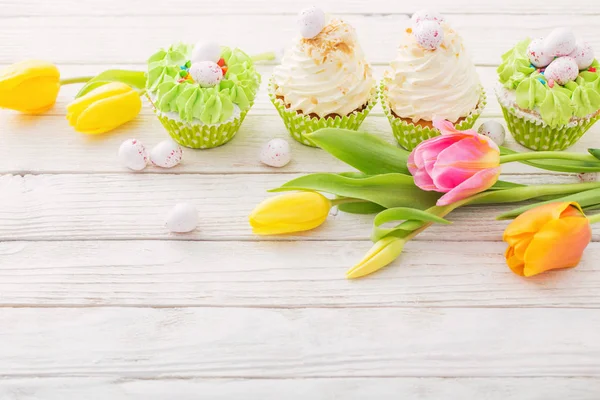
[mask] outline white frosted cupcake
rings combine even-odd
[[[413,149],[422,141],[439,134],[432,124],[433,117],[443,118],[452,122],[460,129],[470,129],[485,105],[485,95],[473,63],[463,44],[461,36],[437,13],[422,11],[415,14],[411,20],[412,26],[404,31],[396,58],[390,64],[390,69],[385,73],[381,90],[382,104],[390,122],[397,140],[404,148]]]
[[[269,92],[272,101],[282,117],[289,131],[295,139],[306,145],[313,145],[305,134],[325,127],[337,127],[357,130],[376,102],[377,90],[371,69],[358,42],[354,28],[342,20],[328,17],[319,9],[311,8],[300,13],[299,21],[300,35],[286,52],[280,65],[276,67],[270,83]]]

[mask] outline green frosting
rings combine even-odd
[[[205,124],[214,124],[226,122],[232,115],[234,111],[234,104],[238,106],[242,112],[249,110],[252,105],[259,87],[261,78],[255,69],[251,58],[241,50],[222,47],[221,57],[225,60],[227,71],[221,81],[216,86],[209,88],[203,88],[189,79],[179,83],[181,69],[190,59],[193,47],[185,44],[176,44],[166,50],[162,49],[148,58],[148,68],[147,91],[155,96],[154,104],[157,109],[163,112],[176,112],[183,121],[192,122],[195,118]]]
[[[551,88],[548,86],[546,78],[530,62],[527,55],[527,49],[531,40],[526,38],[502,56],[502,63],[497,70],[501,84],[507,89],[515,91],[517,104],[520,108],[531,110],[536,109],[545,123],[553,127],[568,124],[573,117],[584,117],[597,112],[600,108],[600,76],[599,72],[581,71],[575,82],[570,82],[563,86],[556,84]],[[595,59],[591,67],[600,70],[600,63]]]

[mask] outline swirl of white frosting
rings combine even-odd
[[[332,19],[318,35],[311,39],[298,39],[294,46],[285,53],[281,64],[274,69],[275,95],[282,97],[287,106],[306,115],[313,113],[321,117],[331,114],[347,115],[367,104],[374,89],[375,84],[370,66],[365,59],[364,54],[358,42],[354,28],[341,20]]]
[[[385,72],[385,80],[389,105],[396,115],[402,118],[410,118],[414,123],[421,120],[430,121],[435,117],[440,117],[455,122],[462,117],[468,116],[471,111],[475,109],[480,100],[482,88],[473,63],[464,48],[461,37],[446,23],[441,23],[444,30],[444,42],[435,50],[425,50],[418,45],[410,28],[406,30],[400,45],[396,59],[391,62],[391,69]]]

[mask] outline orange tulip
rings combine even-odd
[[[543,205],[526,211],[514,220],[505,230],[503,239],[509,246],[505,254],[508,265],[515,274],[527,277],[533,276],[549,270],[574,267],[578,264],[585,249],[591,240],[592,233],[589,220],[583,213],[579,205],[573,202],[558,202]]]

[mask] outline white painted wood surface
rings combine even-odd
[[[501,235],[506,223],[493,220],[504,207],[474,207],[452,214],[453,226],[433,227],[409,244],[398,262],[366,280],[346,281],[343,273],[369,249],[370,218],[336,213],[324,226],[309,234],[272,238],[253,237],[245,219],[253,206],[268,195],[265,191],[305,172],[348,170],[323,152],[292,143],[295,159],[286,169],[274,170],[259,164],[257,155],[262,144],[271,137],[289,137],[268,100],[264,83],[258,100],[235,140],[222,148],[204,152],[187,150],[182,165],[174,170],[149,169],[137,175],[121,169],[116,160],[116,149],[125,138],[136,137],[151,146],[166,136],[147,105],[136,121],[97,139],[74,133],[64,118],[65,107],[78,88],[65,87],[55,108],[39,118],[0,111],[0,400],[251,399],[458,399],[597,400],[600,396],[600,233],[597,229],[579,268],[526,279],[513,275],[504,264]],[[0,66],[28,57],[47,58],[58,63],[63,76],[84,75],[115,67],[142,68],[145,59],[160,46],[176,40],[194,41],[204,34],[216,35],[222,43],[240,46],[251,53],[277,49],[289,43],[299,3],[291,0],[169,1],[143,0],[0,0]],[[569,4],[556,0],[540,3],[517,1],[430,0],[425,6],[442,11],[464,37],[489,96],[484,118],[502,120],[494,94],[495,68],[503,51],[525,36],[537,36],[556,26],[570,25],[600,52],[599,3],[589,0]],[[353,23],[378,77],[382,74],[410,14],[426,4],[384,0],[323,0],[319,4]],[[203,211],[200,230],[188,235],[170,235],[162,225],[166,210],[179,200],[191,201]],[[511,165],[504,169],[506,179],[525,183],[577,183],[578,177]],[[391,131],[378,105],[363,126],[392,142]],[[593,128],[573,150],[600,147],[600,127]],[[258,67],[266,82],[273,65]]]

